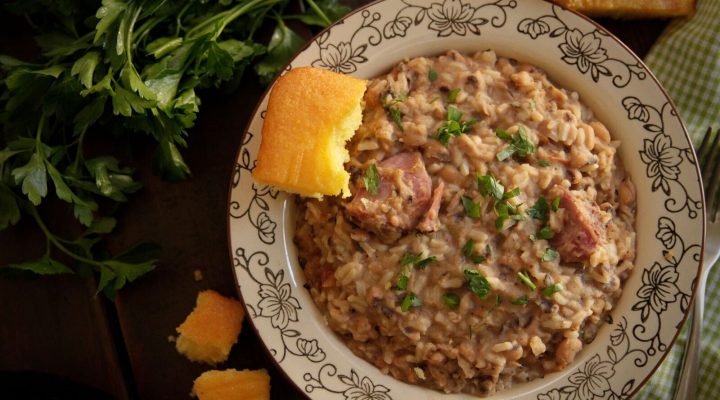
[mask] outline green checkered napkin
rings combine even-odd
[[[696,14],[692,17],[673,21],[657,41],[647,56],[645,62],[665,87],[676,104],[690,134],[697,144],[709,126],[720,130],[720,0],[698,0]],[[720,399],[720,295],[720,267],[715,267],[711,272],[706,290],[705,316],[701,347],[700,376],[697,391],[698,399]],[[674,393],[675,383],[679,375],[682,352],[687,336],[685,331],[679,337],[664,362],[653,377],[639,392],[637,399],[671,399]]]

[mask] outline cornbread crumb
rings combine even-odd
[[[172,335],[168,335],[167,339],[169,343],[175,343],[177,338],[176,337]]]
[[[652,17],[672,17],[692,15],[695,9],[695,0],[635,0],[631,1],[625,0],[552,0],[556,3],[577,11],[593,16],[635,17],[635,18]]]
[[[202,271],[198,269],[194,271],[194,280],[197,282],[202,281],[203,277]]]
[[[192,361],[213,364],[225,361],[241,330],[244,313],[243,305],[236,300],[224,297],[216,292],[211,290],[199,292],[195,307],[185,320],[176,330],[179,334],[176,341],[176,347],[178,351]]]
[[[194,382],[193,389],[193,393],[200,400],[270,400],[270,378],[266,370],[246,370],[238,371],[234,369],[227,370],[213,370],[207,371],[200,375]]]
[[[355,133],[362,120],[362,99],[368,82],[347,75],[310,67],[302,67],[291,70],[277,80],[271,92],[263,125],[261,143],[257,158],[257,164],[252,174],[256,182],[275,186],[279,189],[309,197],[321,197],[325,195],[337,195],[350,196],[349,183],[350,175],[343,167],[350,157],[344,145]]]

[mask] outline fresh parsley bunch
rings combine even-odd
[[[191,171],[182,156],[189,130],[194,124],[201,102],[196,89],[208,87],[238,88],[245,70],[252,66],[262,82],[268,83],[305,41],[286,25],[286,19],[299,19],[307,24],[326,26],[349,10],[334,0],[304,0],[298,4],[308,12],[298,15],[289,15],[290,0],[186,0],[103,0],[101,4],[86,0],[19,0],[6,6],[11,12],[25,16],[38,31],[39,58],[31,63],[0,54],[0,126],[4,136],[0,140],[0,231],[18,223],[23,215],[32,219],[44,233],[47,241],[47,251],[35,260],[0,267],[0,271],[19,270],[44,275],[93,270],[99,274],[99,290],[111,297],[129,281],[135,280],[155,267],[158,253],[153,246],[142,244],[115,256],[104,253],[100,245],[103,236],[113,231],[117,221],[103,211],[114,208],[111,204],[126,202],[142,185],[133,178],[133,167],[121,164],[112,154],[91,156],[85,152],[87,136],[114,134],[122,137],[138,132],[148,135],[157,143],[154,158],[154,169],[164,178],[172,180],[186,179]],[[49,197],[55,197],[67,204],[84,229],[80,236],[72,240],[56,236],[37,210]],[[276,25],[268,44],[258,43],[255,33],[264,22]],[[55,256],[61,253],[75,264],[72,269]]]

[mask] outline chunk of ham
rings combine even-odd
[[[377,196],[370,193],[361,184],[353,198],[346,206],[347,213],[351,219],[365,229],[382,234],[390,231],[405,230],[414,228],[420,219],[428,210],[433,200],[431,196],[432,182],[427,172],[421,155],[416,152],[411,153],[399,153],[380,162],[377,167],[380,179]]]
[[[561,259],[566,262],[586,262],[598,245],[604,241],[606,236],[606,230],[599,217],[600,210],[596,204],[579,198],[566,189],[560,196],[560,204],[564,210],[564,225],[562,230],[555,234],[552,243],[560,255]]]

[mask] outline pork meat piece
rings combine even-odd
[[[599,244],[605,240],[606,230],[599,218],[600,211],[597,205],[586,200],[580,199],[567,190],[563,190],[560,196],[560,204],[564,211],[564,225],[562,230],[555,234],[552,243],[559,253],[563,262],[583,262],[587,260]]]
[[[346,206],[347,213],[352,220],[365,229],[380,234],[384,234],[393,231],[402,231],[414,228],[421,216],[427,212],[431,204],[432,182],[427,172],[421,155],[417,152],[396,154],[382,161],[377,165],[378,173],[380,179],[377,196],[369,192],[361,183],[354,197]]]

